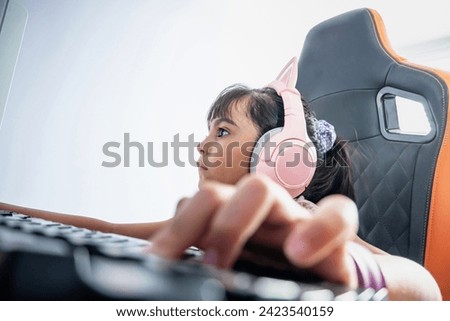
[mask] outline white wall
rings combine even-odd
[[[0,201],[62,212],[83,214],[114,221],[128,222],[157,220],[171,216],[176,202],[180,197],[194,193],[197,185],[197,168],[175,166],[170,152],[169,166],[158,168],[149,166],[139,167],[136,160],[128,167],[105,168],[101,161],[111,161],[103,154],[102,147],[107,141],[123,142],[124,133],[130,133],[131,139],[143,143],[154,142],[155,152],[161,151],[163,142],[172,142],[176,133],[185,142],[191,133],[198,142],[206,132],[205,116],[208,108],[220,90],[233,83],[240,82],[253,86],[262,86],[271,80],[290,57],[299,54],[304,38],[311,27],[325,19],[355,8],[368,7],[378,10],[384,19],[393,47],[412,60],[450,70],[450,21],[447,17],[447,0],[397,1],[390,0],[354,1],[319,0],[315,1],[279,0],[226,1],[174,0],[18,0],[12,1],[14,9],[27,8],[28,16],[20,53],[9,92],[0,135]],[[187,160],[186,151],[181,159]]]

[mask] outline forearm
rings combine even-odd
[[[391,255],[357,237],[354,241],[370,250],[374,256],[383,273],[389,292],[389,296],[390,300],[440,300],[442,299],[439,287],[433,277],[424,267],[413,261],[403,257]]]
[[[442,300],[440,290],[436,282],[429,272],[425,268],[413,261],[402,257],[385,254],[374,254],[375,257],[384,275],[389,293],[389,300]]]
[[[12,211],[64,224],[73,225],[75,226],[108,233],[113,233],[125,235],[138,238],[147,239],[156,231],[164,225],[167,221],[148,223],[117,224],[93,218],[77,215],[66,214],[47,211],[23,207],[15,205],[3,203],[0,203],[0,209]]]
[[[30,208],[9,204],[4,203],[0,203],[0,209],[12,211],[28,215],[39,218],[56,222],[64,224],[72,225],[93,230],[105,232],[112,232],[113,228],[113,224],[109,222],[104,221],[88,217],[61,213],[47,211]]]

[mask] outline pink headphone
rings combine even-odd
[[[250,171],[267,175],[273,180],[288,190],[293,198],[301,194],[312,180],[316,168],[317,158],[317,153],[315,147],[307,133],[305,117],[300,94],[295,87],[297,79],[297,71],[298,67],[296,57],[293,57],[284,68],[275,80],[267,86],[276,90],[283,100],[285,117],[284,122],[284,127],[275,128],[263,134],[258,140],[252,153]]]

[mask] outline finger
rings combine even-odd
[[[161,256],[172,259],[180,258],[188,247],[198,243],[200,238],[204,236],[208,229],[212,216],[223,203],[230,199],[233,194],[235,189],[231,186],[226,185],[214,182],[206,182],[194,196],[183,204],[176,216],[172,218],[171,222],[161,230],[157,232],[151,240],[152,244],[148,251]]]
[[[339,195],[335,195],[324,198],[318,205],[317,213],[310,219],[297,224],[286,240],[284,247],[285,254],[291,262],[301,267],[310,267],[330,256],[337,247],[343,246],[346,240],[353,238],[356,234],[358,223],[358,213],[355,203],[346,197]]]
[[[256,232],[264,222],[286,227],[286,230],[290,230],[296,220],[305,216],[309,216],[307,212],[295,203],[286,191],[267,178],[255,175],[250,175],[242,179],[237,186],[236,192],[231,199],[221,207],[211,223],[211,227],[206,239],[206,252],[205,259],[206,263],[214,264],[224,268],[232,266],[245,244]]]

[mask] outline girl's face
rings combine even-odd
[[[208,125],[209,129],[209,134],[198,146],[200,157],[198,162],[199,176],[199,186],[206,180],[211,180],[229,184],[235,184],[241,178],[249,172],[249,161],[253,147],[258,137],[258,132],[253,123],[246,114],[247,110],[245,103],[237,102],[231,106],[230,118],[218,118],[212,119]]]

